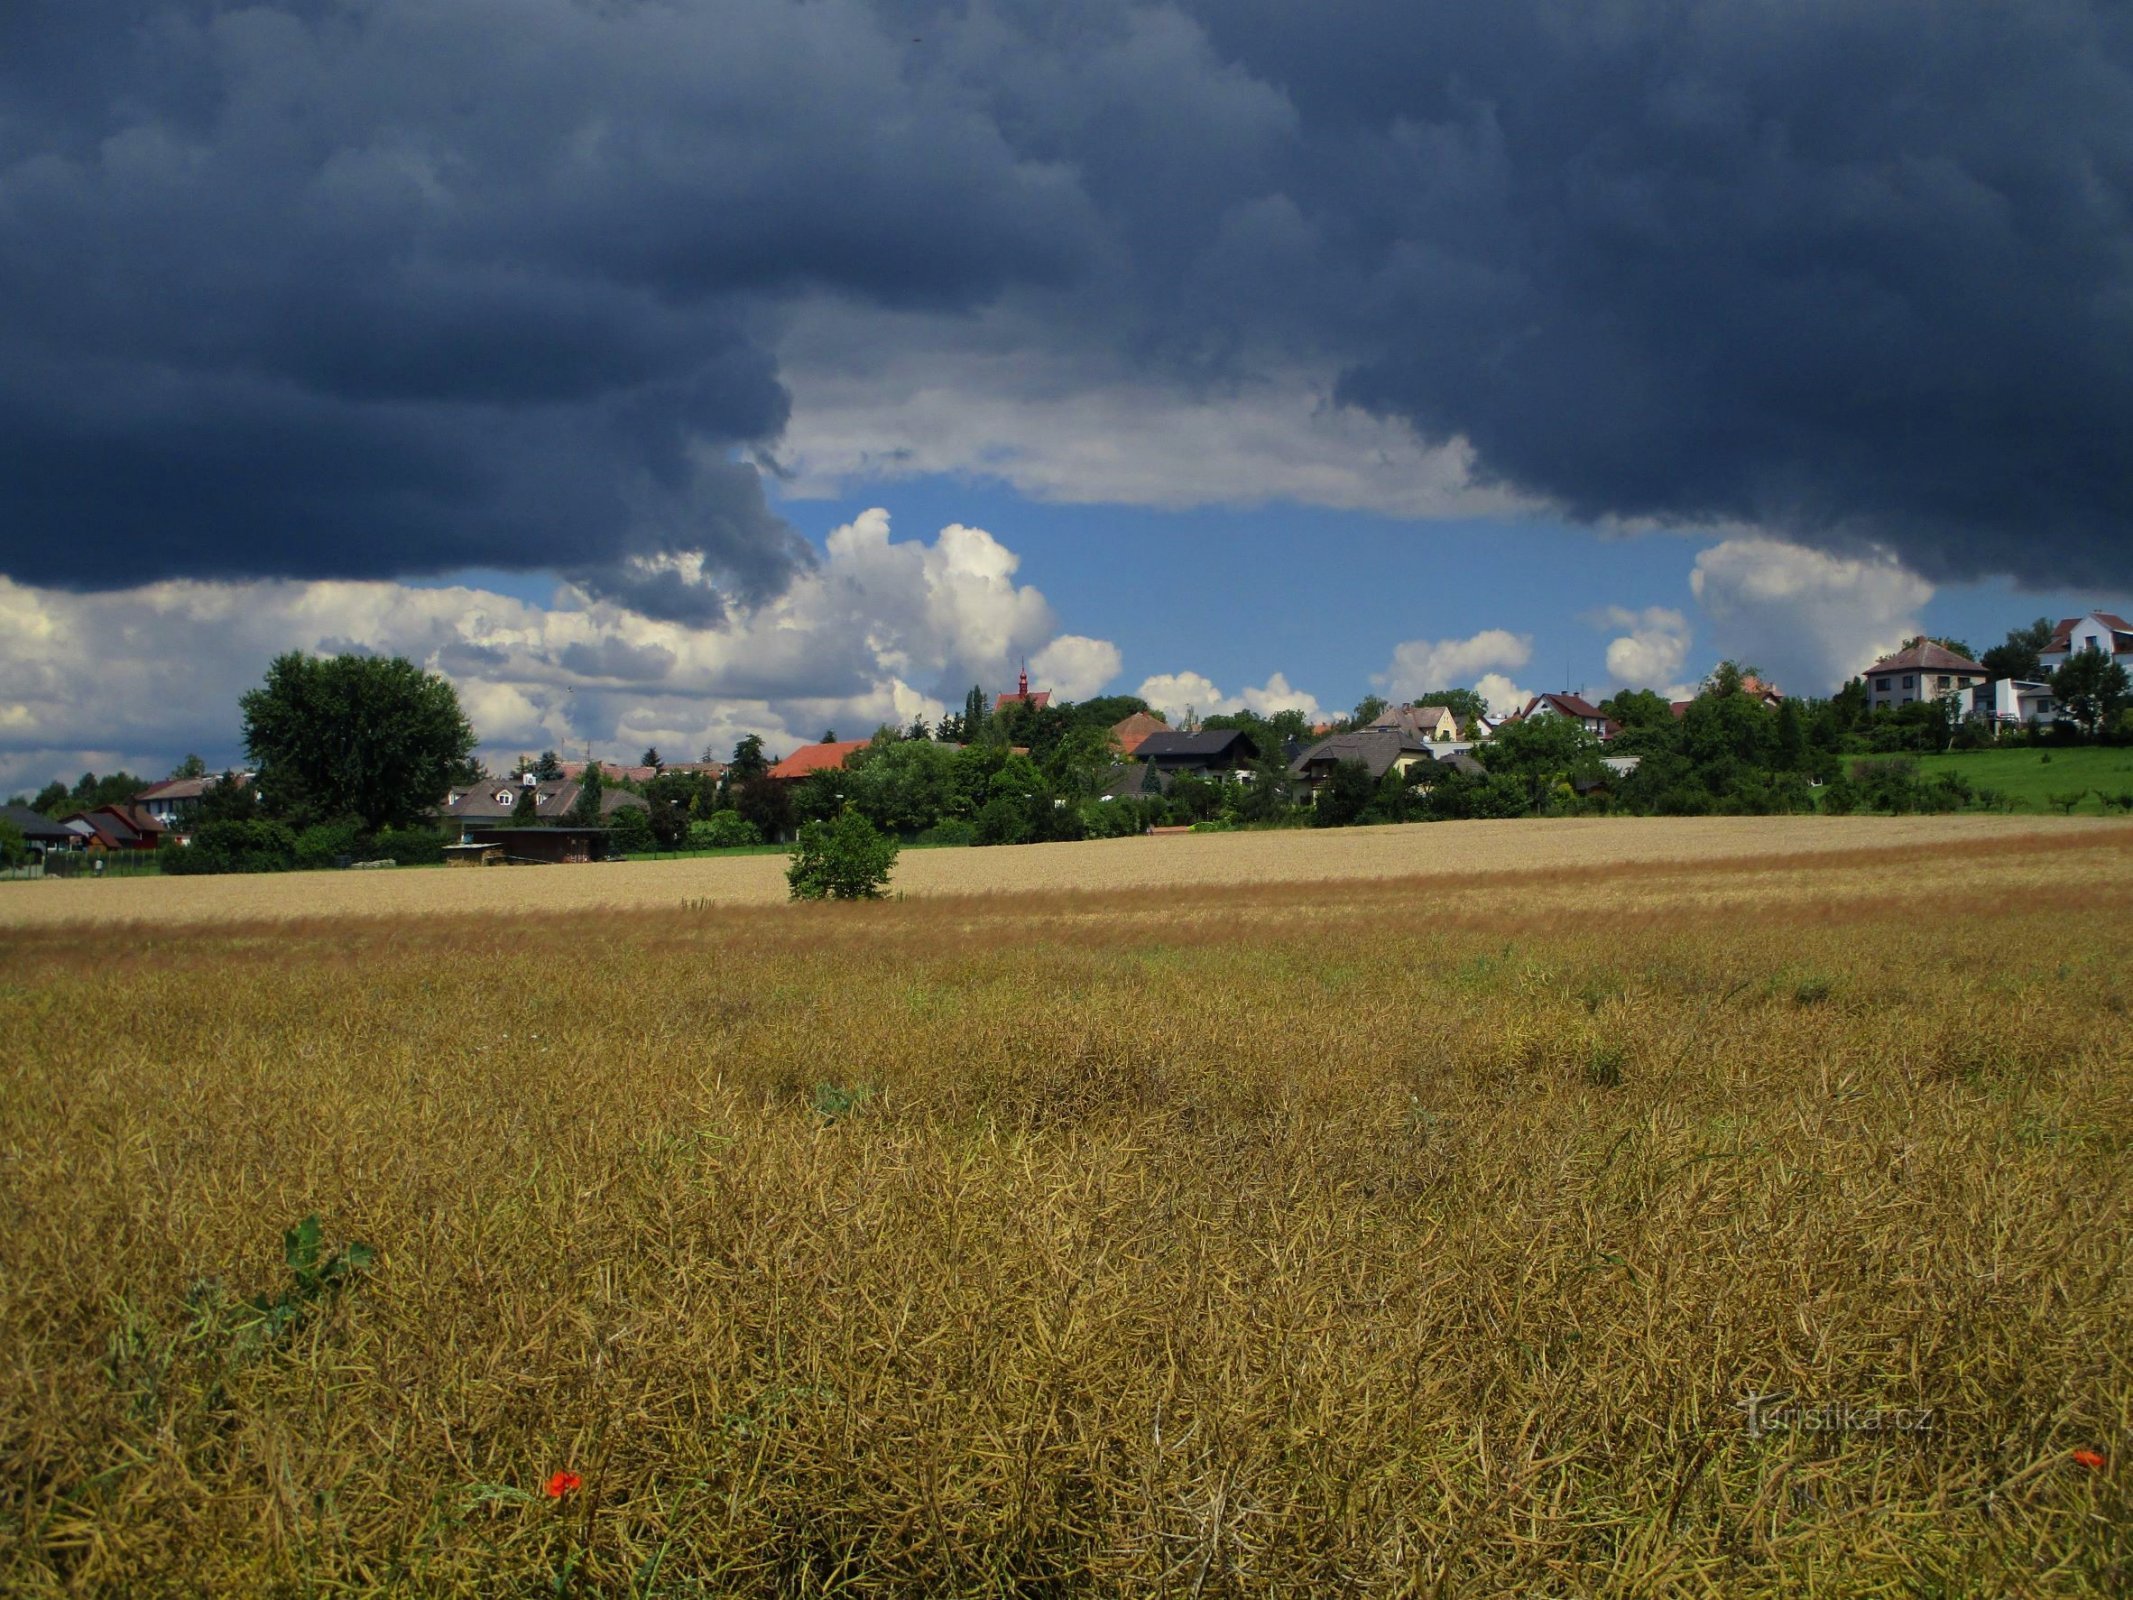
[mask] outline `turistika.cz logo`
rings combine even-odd
[[[1745,1413],[1745,1430],[1751,1439],[1772,1433],[1923,1433],[1932,1431],[1935,1413],[1934,1407],[1856,1407],[1846,1402],[1814,1404],[1796,1403],[1789,1393],[1751,1395],[1735,1402],[1735,1407]]]

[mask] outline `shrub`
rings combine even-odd
[[[434,829],[420,828],[393,829],[389,828],[378,833],[371,846],[371,853],[375,858],[392,860],[402,866],[440,864],[443,860],[447,840],[444,834]]]
[[[2086,789],[2067,792],[2052,792],[2047,795],[2048,803],[2059,810],[2062,815],[2070,815],[2086,796]]]
[[[883,834],[849,806],[834,819],[803,824],[793,847],[787,875],[791,899],[878,899],[889,878],[900,844],[893,836]]]
[[[290,829],[279,823],[255,820],[208,822],[196,830],[190,847],[168,842],[159,850],[159,864],[165,873],[184,875],[286,871],[296,864],[297,839]]]
[[[761,831],[755,823],[743,817],[736,810],[722,809],[690,824],[687,837],[689,848],[698,850],[731,848],[758,845],[763,842]]]
[[[656,843],[648,811],[643,807],[625,805],[617,808],[605,821],[610,830],[613,848],[624,853],[640,853],[652,850]]]
[[[0,869],[13,869],[25,864],[29,854],[26,837],[16,825],[0,818]]]
[[[1001,795],[993,798],[980,809],[976,817],[973,844],[984,846],[1018,844],[1028,840],[1030,830],[1027,809],[1024,803],[1010,796]]]
[[[356,818],[344,818],[304,828],[295,838],[295,862],[298,867],[308,870],[335,867],[339,858],[354,856],[362,826]]]
[[[968,819],[946,819],[920,831],[915,835],[914,842],[927,845],[954,846],[972,846],[976,841],[976,827]]]

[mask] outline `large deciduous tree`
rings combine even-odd
[[[443,800],[452,783],[467,779],[476,737],[449,682],[401,658],[353,655],[320,658],[293,651],[273,660],[263,685],[240,700],[245,748],[259,772],[259,789],[268,812],[299,827],[338,817],[354,816],[370,831],[415,824]]]
[[[2095,737],[2114,713],[2130,697],[2128,672],[2107,654],[2093,646],[2071,654],[2066,662],[2050,676],[2052,692],[2062,711],[2075,722],[2085,736]]]

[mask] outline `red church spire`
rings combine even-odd
[[[1018,696],[1025,699],[1029,696],[1029,685],[1025,660],[1018,677]]]

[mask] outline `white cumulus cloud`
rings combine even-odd
[[[96,595],[37,589],[0,578],[0,792],[41,787],[50,778],[121,766],[154,778],[190,749],[219,764],[239,757],[237,700],[278,652],[358,650],[405,656],[453,681],[486,753],[497,760],[546,748],[630,759],[652,744],[672,759],[725,749],[750,732],[785,750],[829,730],[860,738],[880,724],[937,718],[975,682],[989,691],[1010,685],[1016,663],[1026,656],[1059,693],[1079,698],[1108,682],[1120,668],[1110,642],[1063,632],[1042,592],[1014,581],[1019,558],[986,530],[952,524],[931,541],[891,539],[887,513],[873,509],[832,533],[824,560],[780,596],[712,630],[656,620],[565,587],[550,606],[469,586],[421,587],[388,582],[170,582]]]
[[[1225,695],[1213,681],[1201,673],[1190,671],[1152,675],[1144,680],[1135,693],[1175,726],[1191,713],[1203,718],[1210,715],[1230,715],[1247,710],[1265,717],[1292,710],[1302,713],[1306,719],[1317,719],[1322,712],[1317,697],[1293,687],[1282,673],[1276,672],[1259,688],[1246,687],[1234,696]]]
[[[1614,687],[1654,689],[1673,699],[1686,698],[1692,692],[1682,679],[1694,630],[1680,610],[1655,605],[1638,611],[1618,606],[1603,610],[1592,619],[1601,627],[1623,631],[1609,642],[1606,653],[1606,667]]]
[[[1490,700],[1492,709],[1504,709],[1480,682],[1485,675],[1503,695],[1515,692],[1505,672],[1525,667],[1532,658],[1532,637],[1493,627],[1463,639],[1413,640],[1396,645],[1389,668],[1371,680],[1392,700],[1404,702],[1433,691],[1457,687],[1474,687]]]
[[[1794,694],[1825,694],[1909,636],[1922,632],[1920,613],[1935,591],[1932,584],[1884,553],[1842,557],[1765,537],[1730,538],[1699,553],[1691,577],[1691,588],[1710,623],[1715,654],[1758,667],[1768,679]]]

